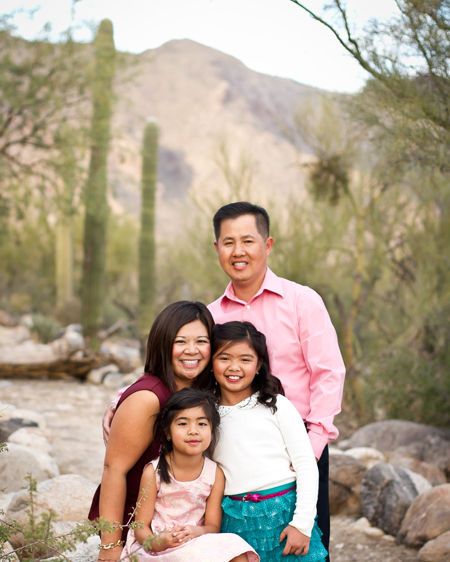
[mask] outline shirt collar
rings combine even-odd
[[[270,270],[270,268],[267,268],[265,277],[261,286],[257,292],[252,298],[249,302],[250,302],[256,298],[265,291],[268,291],[277,294],[282,297],[284,296],[281,279]],[[226,288],[224,293],[221,298],[221,304],[226,299],[241,303],[245,302],[236,297],[232,283],[230,281]]]

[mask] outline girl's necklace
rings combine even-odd
[[[249,396],[249,397],[234,405],[219,405],[218,410],[221,417],[224,417],[233,411],[234,408],[245,409],[249,409],[254,407],[257,405],[257,401],[258,395],[256,393]]]

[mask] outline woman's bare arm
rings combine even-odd
[[[154,423],[160,408],[159,400],[155,394],[149,391],[139,391],[127,397],[117,410],[113,420],[105,457],[100,496],[100,517],[112,523],[122,523],[126,493],[126,475],[150,444],[152,440]],[[121,538],[121,529],[117,528],[114,532],[102,532],[102,544],[107,544],[115,542]],[[104,551],[100,550],[99,559],[118,560],[120,556],[120,548]]]

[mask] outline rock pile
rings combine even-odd
[[[330,467],[330,492],[331,514],[362,516],[361,524],[367,527],[365,533],[385,533],[394,537],[399,542],[419,549],[418,559],[425,562],[443,562],[450,559],[450,486],[448,482],[450,475],[450,432],[417,423],[395,420],[371,423],[356,431],[351,438],[340,443],[338,448],[331,448]]]
[[[42,514],[52,512],[57,513],[57,518],[52,524],[52,530],[57,535],[64,535],[74,530],[80,522],[85,521],[92,497],[97,485],[82,476],[74,474],[60,474],[58,466],[52,454],[52,448],[43,418],[32,411],[20,410],[9,404],[0,403],[0,431],[1,441],[6,441],[7,450],[0,454],[0,509],[3,514],[1,517],[5,522],[23,530],[29,520],[31,496],[30,489],[35,486],[33,509],[35,519],[39,520]],[[0,547],[0,558],[9,554],[8,560],[19,560],[12,552],[24,546],[24,534],[19,531],[11,536],[9,542],[5,544],[2,552]],[[96,559],[93,553],[87,560]],[[98,545],[98,540],[94,539],[90,542]],[[49,551],[48,556],[56,553]]]
[[[91,382],[99,383],[103,382],[111,387],[121,386],[122,382],[121,377],[138,369],[142,369],[142,361],[139,341],[115,336],[105,337],[97,354],[87,348],[82,333],[81,325],[72,324],[63,329],[53,340],[47,343],[38,341],[32,335],[33,324],[32,317],[26,316],[20,319],[15,326],[10,317],[7,323],[0,313],[0,378],[60,378],[75,377],[79,379],[85,379],[88,375],[92,378]],[[99,373],[99,367],[104,370]]]
[[[442,562],[450,559],[450,437],[445,431],[409,422],[386,421],[368,425],[355,432],[351,438],[331,448],[330,467],[330,494],[334,541],[333,559],[339,562],[364,559],[371,562],[419,559],[423,562]],[[36,513],[54,509],[58,516],[53,526],[55,533],[67,533],[85,518],[98,477],[98,471],[89,466],[89,460],[95,456],[95,467],[101,468],[103,449],[99,427],[95,428],[98,434],[92,442],[93,425],[100,417],[106,402],[114,392],[109,391],[108,375],[121,372],[112,362],[99,373],[90,373],[85,383],[56,381],[18,381],[14,382],[0,381],[3,396],[30,409],[19,408],[7,403],[0,403],[0,442],[6,441],[9,450],[0,454],[0,507],[10,519],[24,520],[29,500],[26,477],[29,472],[36,481]],[[80,542],[67,558],[74,562],[95,562],[98,552],[98,538],[92,537],[85,543]],[[120,377],[119,387],[136,376],[140,371]],[[12,549],[22,544],[23,537],[17,535],[12,538]],[[61,434],[70,447],[70,456],[61,446]]]

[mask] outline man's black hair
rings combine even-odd
[[[215,239],[218,240],[220,233],[221,224],[224,220],[235,219],[243,215],[253,215],[255,218],[257,229],[263,238],[267,238],[269,236],[270,228],[270,219],[268,213],[263,207],[251,203],[249,202],[241,201],[228,204],[221,207],[214,215],[213,220]]]

